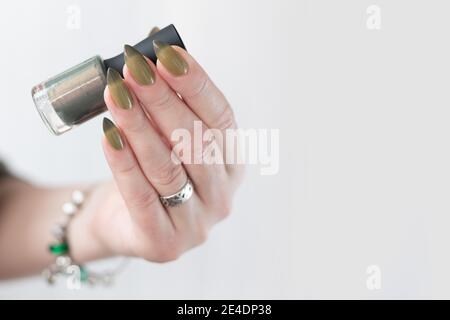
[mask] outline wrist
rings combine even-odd
[[[67,231],[68,232],[67,236],[72,258],[78,263],[83,263],[112,256],[113,252],[108,247],[101,239],[98,233],[98,229],[95,223],[95,214],[98,209],[99,211],[97,198],[98,196],[98,185],[80,189],[85,191],[85,200],[82,206],[72,220]]]

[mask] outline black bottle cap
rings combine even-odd
[[[170,45],[175,45],[180,47],[186,49],[182,40],[173,24],[171,24],[158,32],[148,37],[137,44],[133,46],[136,49],[155,63],[157,59],[154,49],[153,45],[153,41],[156,40],[164,42]],[[107,70],[109,67],[113,68],[122,74],[124,63],[124,56],[123,51],[122,53],[112,58],[104,60],[104,64]]]

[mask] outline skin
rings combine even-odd
[[[111,84],[105,89],[104,98],[115,124],[115,130],[108,121],[102,143],[105,155],[115,180],[88,186],[74,186],[52,189],[35,186],[15,178],[6,178],[0,181],[0,278],[9,278],[38,273],[55,259],[45,249],[53,239],[49,229],[61,216],[61,205],[70,198],[71,192],[76,188],[88,191],[84,206],[70,224],[68,236],[72,256],[80,263],[117,255],[140,257],[149,261],[158,262],[172,261],[190,249],[203,243],[212,227],[230,214],[233,196],[243,176],[243,169],[240,165],[175,163],[171,158],[171,148],[176,143],[169,140],[173,129],[184,128],[192,132],[194,121],[202,121],[204,129],[211,128],[223,131],[236,126],[232,110],[224,96],[190,54],[178,47],[169,47],[174,52],[164,51],[164,58],[155,64],[144,58],[154,77],[153,81],[136,81],[132,74],[139,72],[135,62],[132,71],[125,65],[123,71],[124,76],[123,83],[114,87],[125,85],[131,98],[131,109],[123,96],[119,97],[121,106],[113,100],[117,93]],[[160,203],[159,196],[174,194],[184,185],[188,175],[194,186],[194,194],[186,203],[174,208],[166,208]],[[170,56],[175,55],[175,65],[171,64]],[[194,156],[200,157],[201,153],[193,151]],[[112,135],[116,142],[110,143]]]

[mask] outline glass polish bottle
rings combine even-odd
[[[32,97],[36,107],[43,121],[53,134],[59,135],[77,126],[107,110],[104,100],[103,95],[106,84],[106,71],[110,66],[122,74],[124,63],[124,55],[122,53],[112,58],[104,60],[98,55],[91,58],[43,82],[37,85],[32,88]],[[153,45],[153,40],[158,40],[172,45],[176,45],[186,49],[174,25],[170,25],[151,35],[134,46],[140,52],[154,62],[157,60]]]

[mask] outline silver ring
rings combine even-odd
[[[190,180],[188,178],[184,186],[177,192],[171,195],[167,196],[160,196],[160,199],[163,205],[167,207],[174,207],[182,204],[190,199],[193,193],[194,188]]]

